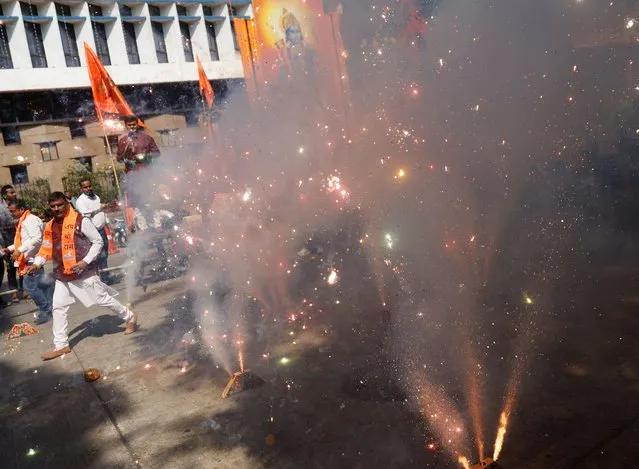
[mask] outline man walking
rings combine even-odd
[[[78,299],[86,308],[95,305],[104,306],[120,316],[126,323],[125,335],[137,330],[137,315],[113,298],[118,293],[100,281],[94,262],[102,249],[103,245],[102,238],[92,223],[74,210],[61,192],[52,192],[48,198],[48,204],[53,218],[45,227],[42,245],[32,265],[27,270],[28,275],[34,275],[48,259],[54,261],[55,288],[53,296],[53,323],[54,349],[40,356],[44,360],[50,360],[71,352],[68,335],[68,307]]]
[[[14,244],[3,250],[2,254],[11,253],[11,259],[17,269],[19,275],[24,277],[24,287],[40,311],[34,314],[35,318],[35,324],[39,325],[48,321],[52,314],[53,282],[46,278],[43,268],[34,275],[26,276],[27,267],[33,264],[34,258],[41,246],[43,233],[43,223],[41,219],[30,212],[25,201],[20,199],[9,202],[9,210],[14,218],[18,220]]]
[[[17,194],[13,186],[9,185],[5,185],[0,188],[0,195],[2,199],[0,203],[0,229],[4,242],[8,244],[13,242],[16,234],[16,223],[9,210],[9,203],[17,199]],[[6,304],[10,305],[13,302],[20,301],[22,294],[22,279],[18,278],[16,268],[7,256],[7,270],[6,268],[8,285],[11,290],[15,289],[17,291],[12,296],[12,300]]]
[[[89,178],[80,182],[82,193],[77,199],[75,205],[76,210],[84,217],[90,219],[103,240],[103,247],[97,259],[97,266],[99,270],[105,270],[108,266],[108,238],[105,230],[106,222],[106,216],[103,210],[104,206],[101,202],[100,197],[93,191],[92,182]],[[101,280],[108,282],[107,273],[100,273]]]

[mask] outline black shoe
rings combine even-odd
[[[40,315],[34,320],[34,324],[36,325],[40,325],[43,324],[47,322],[51,319],[51,316],[47,315]]]

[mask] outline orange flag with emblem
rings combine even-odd
[[[196,56],[197,68],[198,68],[199,84],[200,93],[205,101],[209,109],[212,109],[214,101],[215,94],[210,82],[207,77],[199,57]]]

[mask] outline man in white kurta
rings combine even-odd
[[[62,192],[53,192],[47,200],[54,219],[46,226],[42,247],[27,272],[33,274],[51,257],[54,263],[55,287],[53,297],[53,322],[54,350],[40,356],[44,360],[50,360],[71,352],[68,334],[68,316],[69,306],[78,300],[86,307],[97,305],[105,307],[117,314],[126,322],[125,334],[129,334],[137,330],[137,315],[114,298],[118,293],[100,281],[94,262],[102,249],[103,245],[102,238],[91,221],[74,212]],[[75,257],[70,272],[66,271],[65,262],[69,264],[69,259],[63,257],[66,247],[62,247],[63,225],[76,218],[73,234]],[[52,238],[47,239],[47,229],[53,233]]]
[[[99,196],[94,192],[91,179],[82,180],[80,184],[82,193],[77,199],[75,205],[76,210],[84,217],[90,219],[96,228],[103,241],[103,248],[96,260],[98,268],[101,270],[107,269],[108,249],[108,240],[105,228],[107,221],[106,215],[103,209],[104,207]]]

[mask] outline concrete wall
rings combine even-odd
[[[112,165],[104,143],[104,131],[98,123],[92,123],[85,126],[86,137],[72,139],[68,125],[46,125],[29,127],[20,130],[22,144],[5,146],[0,143],[0,185],[12,183],[10,167],[17,165],[26,165],[30,182],[40,177],[48,179],[52,190],[63,190],[62,177],[69,166],[73,164],[76,158],[91,157],[94,170]],[[207,130],[199,127],[187,127],[185,117],[177,115],[160,115],[147,120],[146,124],[150,133],[156,140],[161,150],[163,146],[161,141],[165,140],[168,144],[166,149],[182,146],[197,145],[203,142]],[[58,156],[58,160],[43,161],[39,143],[55,142]],[[117,129],[110,129],[106,132],[110,135],[120,135]],[[171,132],[171,138],[161,138],[160,133]]]
[[[82,67],[67,67],[61,43],[59,20],[53,2],[41,1],[33,2],[38,8],[43,36],[44,49],[47,59],[48,68],[32,68],[23,16],[18,1],[2,1],[7,30],[14,69],[0,69],[0,92],[89,87],[89,80],[84,57],[83,42],[88,43],[95,51],[95,43],[87,2],[71,2],[72,15],[77,15],[77,22],[62,24],[75,30]],[[195,63],[186,63],[179,26],[179,20],[175,3],[165,2],[161,4],[162,21],[169,62],[165,64],[158,63],[151,25],[154,20],[149,14],[148,3],[131,4],[134,15],[142,18],[135,24],[140,64],[130,65],[126,52],[121,18],[117,3],[95,2],[102,6],[104,16],[113,17],[105,24],[112,65],[106,67],[116,84],[123,85],[193,81],[198,77]],[[241,60],[235,53],[230,25],[229,9],[224,5],[204,3],[214,9],[219,59],[212,62],[209,52],[206,32],[206,21],[201,4],[188,3],[188,10],[193,52],[199,56],[209,79],[221,79],[242,78],[243,74]]]

